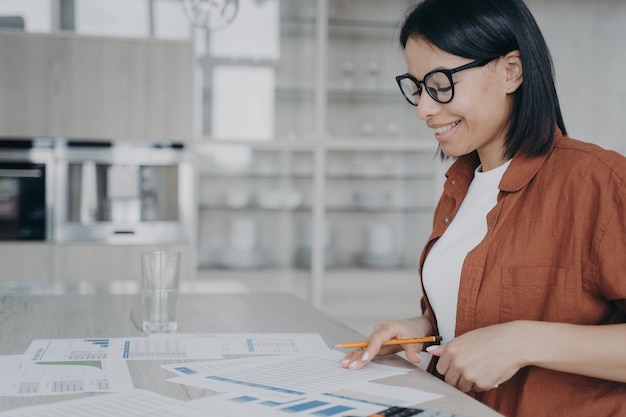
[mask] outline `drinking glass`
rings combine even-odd
[[[142,328],[145,333],[170,333],[177,331],[177,304],[180,269],[180,253],[163,251],[142,252],[142,303],[143,319]]]

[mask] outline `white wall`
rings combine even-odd
[[[556,74],[557,87],[566,127],[570,136],[616,150],[626,155],[626,84],[626,0],[525,0],[529,7],[537,19],[552,53]]]

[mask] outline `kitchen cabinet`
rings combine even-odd
[[[140,251],[169,248],[183,252],[183,279],[195,279],[195,252],[191,250],[190,233],[194,216],[193,169],[187,150],[193,135],[193,51],[191,41],[177,41],[79,36],[67,33],[47,34],[0,32],[0,49],[4,53],[0,65],[0,139],[27,139],[22,142],[50,142],[50,155],[46,162],[47,240],[40,243],[8,241],[0,243],[0,263],[7,268],[0,276],[0,281],[83,282],[103,282],[139,279]],[[77,207],[91,209],[98,200],[106,209],[101,217],[83,214]],[[77,198],[77,189],[81,183],[92,198]],[[92,175],[80,175],[83,164],[90,166]],[[25,151],[30,154],[42,150],[38,145]],[[174,152],[185,155],[178,158],[167,156]]]
[[[28,277],[28,279],[44,282],[49,282],[51,278],[50,270],[52,255],[52,245],[44,242],[33,243],[21,242],[17,244],[14,242],[2,242],[0,245],[0,265],[2,265],[2,272],[0,275],[0,281],[9,281],[16,282],[21,281]]]
[[[193,57],[191,42],[78,36],[69,34],[40,34],[5,32],[0,34],[0,49],[4,52],[0,65],[0,137],[33,137],[40,136],[74,138],[82,140],[93,139],[184,141],[192,138],[193,79],[192,75]]]
[[[193,255],[189,244],[129,245],[108,245],[96,242],[76,244],[30,243],[19,242],[1,242],[0,247],[0,264],[4,267],[0,279],[0,284],[63,284],[72,283],[97,284],[103,286],[110,285],[110,291],[117,285],[126,282],[139,282],[141,278],[140,252],[154,250],[168,250],[181,252],[181,281],[191,281],[195,280],[195,269]]]
[[[196,144],[198,199],[198,242],[199,278],[225,277],[243,282],[249,289],[290,291],[322,308],[334,288],[367,285],[377,276],[389,290],[389,296],[403,296],[407,291],[419,299],[417,268],[419,254],[430,230],[433,209],[440,190],[443,165],[439,158],[435,141],[418,120],[413,108],[405,104],[393,77],[406,71],[403,54],[397,40],[398,23],[410,2],[398,0],[385,3],[371,0],[319,0],[315,2],[279,1],[280,54],[274,59],[252,62],[245,58],[201,57],[204,85],[203,134]],[[264,66],[274,71],[273,95],[263,105],[271,109],[270,135],[245,137],[216,129],[210,107],[219,105],[213,73],[216,67],[227,65]],[[246,124],[248,119],[244,110],[239,123]]]
[[[189,245],[184,244],[152,245],[105,245],[101,243],[83,243],[81,244],[57,244],[51,246],[52,256],[50,264],[50,278],[52,282],[67,283],[108,283],[113,284],[127,281],[141,282],[141,253],[145,251],[160,250],[176,251],[181,253],[181,270],[180,280],[185,281],[192,281],[195,274],[188,259],[190,255]],[[98,264],[98,268],[93,267]]]

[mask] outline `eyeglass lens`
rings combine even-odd
[[[435,71],[428,74],[423,81],[424,88],[426,88],[428,94],[435,100],[441,103],[447,103],[452,99],[453,93],[453,86],[450,79],[445,73],[439,71]],[[400,80],[400,85],[403,93],[408,100],[415,105],[417,105],[422,93],[422,86],[415,83],[411,78],[405,77]]]

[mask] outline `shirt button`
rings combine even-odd
[[[455,180],[451,180],[451,184],[454,185],[456,184],[456,181]]]
[[[444,224],[448,225],[450,222],[450,218],[448,217],[447,216],[444,220]]]

